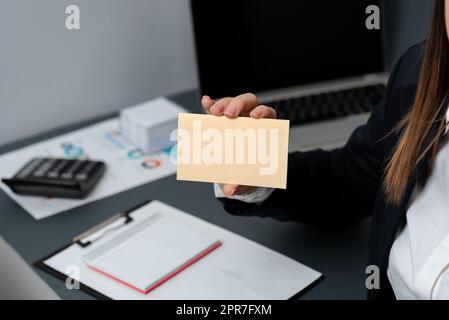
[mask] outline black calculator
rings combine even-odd
[[[40,196],[66,198],[85,198],[100,180],[104,173],[106,166],[104,162],[98,161],[73,159],[51,158],[34,158],[16,173],[12,179],[2,179],[2,182],[9,186],[12,191],[18,194]]]

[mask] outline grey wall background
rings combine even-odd
[[[196,74],[188,0],[0,0],[0,144],[11,141],[52,128],[102,114],[158,96],[196,87]],[[65,8],[71,4],[79,5],[81,13],[81,31],[67,31],[65,27]]]
[[[157,96],[195,88],[197,84],[196,70],[188,0],[0,0],[0,145],[50,129],[113,111]],[[389,60],[393,61],[411,44],[421,41],[425,36],[428,24],[427,17],[430,11],[430,0],[386,0],[389,52]],[[79,5],[81,12],[81,31],[67,31],[65,27],[65,7],[71,4]]]

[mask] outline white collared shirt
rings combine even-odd
[[[390,252],[387,274],[397,299],[449,299],[449,172],[449,146],[447,142],[437,154],[436,160],[430,176],[422,190],[415,189],[410,206],[407,211],[405,227],[399,232]],[[446,115],[446,123],[449,123],[449,109]],[[448,131],[448,126],[446,126],[445,135]]]

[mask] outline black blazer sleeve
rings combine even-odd
[[[354,131],[344,147],[331,151],[318,150],[307,152],[297,152],[289,154],[287,190],[275,190],[271,196],[261,205],[247,204],[239,201],[222,198],[225,210],[232,214],[271,217],[280,220],[298,221],[315,225],[346,225],[357,222],[371,215],[376,197],[381,185],[383,174],[394,143],[388,138],[394,127],[407,110],[401,110],[397,97],[400,96],[401,87],[406,79],[414,60],[413,56],[420,49],[412,48],[401,58],[392,71],[385,95],[380,104],[375,108],[366,124],[359,127]],[[402,67],[404,58],[409,61]]]

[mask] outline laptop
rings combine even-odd
[[[247,92],[256,93],[260,102],[277,108],[279,118],[291,120],[290,141],[290,151],[319,148],[330,149],[343,145],[356,127],[366,122],[372,109],[382,99],[388,77],[385,66],[384,40],[382,30],[367,30],[365,22],[368,16],[365,9],[370,5],[378,5],[382,10],[381,1],[353,0],[338,1],[332,0],[295,1],[241,0],[210,1],[191,0],[191,6],[196,47],[200,92],[216,98],[232,96]]]

